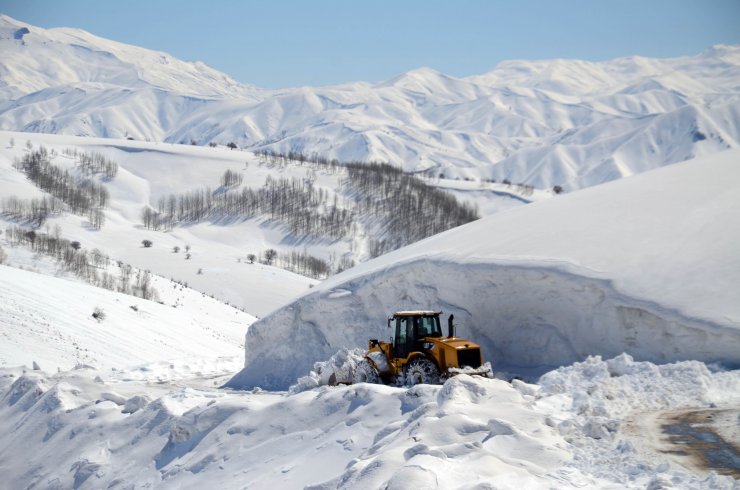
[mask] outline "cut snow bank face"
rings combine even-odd
[[[438,308],[455,315],[459,334],[482,344],[485,358],[497,366],[535,367],[568,364],[594,354],[612,356],[626,351],[638,359],[659,362],[684,359],[740,363],[740,300],[740,197],[736,183],[740,177],[740,151],[733,150],[505,212],[439,235],[364,264],[324,282],[311,293],[253,325],[247,332],[244,369],[229,382],[232,387],[260,386],[286,389],[296,378],[308,372],[314,361],[327,358],[340,348],[364,346],[369,338],[389,338],[385,317],[394,310]]]

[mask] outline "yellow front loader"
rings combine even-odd
[[[353,382],[387,383],[401,378],[406,385],[423,383],[428,384],[437,384],[452,376],[461,373],[476,375],[491,376],[491,370],[488,364],[483,362],[480,346],[472,341],[456,337],[454,332],[453,315],[448,318],[448,336],[444,338],[440,325],[441,311],[403,311],[394,313],[388,320],[388,327],[396,332],[389,343],[373,339],[369,341],[369,347],[363,359],[356,367]]]

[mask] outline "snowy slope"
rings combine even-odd
[[[273,248],[286,257],[292,252],[308,253],[328,262],[334,271],[342,257],[359,262],[369,258],[367,240],[383,238],[382,233],[371,226],[372,217],[365,217],[351,236],[333,240],[291,235],[289,227],[258,217],[243,220],[214,218],[197,223],[184,223],[170,231],[143,229],[142,210],[148,205],[156,208],[160,198],[175,194],[179,195],[208,186],[215,192],[219,192],[221,178],[226,170],[239,173],[245,178],[242,186],[229,189],[233,193],[243,188],[260,189],[268,179],[312,179],[314,188],[325,192],[329,203],[337,196],[339,202],[353,199],[352,192],[344,189],[341,172],[298,164],[273,165],[262,160],[250,152],[204,147],[100,138],[85,138],[56,135],[0,132],[0,203],[9,197],[38,198],[44,195],[24,174],[13,167],[13,161],[29,154],[28,143],[36,151],[43,145],[49,152],[54,151],[53,164],[72,171],[78,161],[64,152],[72,149],[80,153],[100,153],[119,164],[118,176],[104,184],[110,193],[110,201],[105,212],[106,221],[100,231],[90,227],[87,218],[70,214],[51,216],[40,231],[61,227],[65,238],[79,241],[88,252],[96,248],[113,258],[182,282],[258,316],[263,316],[308,290],[317,281],[281,269],[247,261],[247,254],[254,254],[259,258],[266,249]],[[496,183],[473,182],[433,179],[428,184],[451,191],[457,199],[480,207],[483,216],[530,202],[553,197],[551,192],[537,191],[525,196],[514,187]],[[20,223],[0,214],[0,230]],[[152,248],[142,248],[141,241],[147,239],[154,242]],[[191,260],[185,260],[185,246],[190,246]],[[181,253],[173,253],[174,247],[180,247]]]
[[[247,334],[244,370],[231,381],[233,386],[287,387],[320,359],[325,359],[341,347],[363,347],[370,338],[389,338],[384,317],[396,310],[437,308],[456,315],[461,336],[472,337],[484,347],[484,355],[497,366],[531,367],[566,364],[594,354],[613,356],[625,351],[638,358],[658,362],[686,359],[740,363],[737,347],[740,343],[740,257],[740,198],[735,181],[740,177],[739,152],[729,151],[497,214],[430,238],[330,278],[301,299],[253,325]]]
[[[119,174],[105,185],[111,194],[105,224],[99,231],[90,227],[87,218],[70,214],[51,217],[40,231],[60,226],[66,239],[79,241],[86,250],[100,249],[114,260],[120,260],[142,269],[186,283],[201,291],[242,308],[254,315],[262,316],[304,292],[316,281],[287,271],[257,263],[248,265],[246,257],[250,252],[259,256],[267,248],[274,247],[279,251],[292,250],[295,246],[281,243],[290,234],[277,227],[268,226],[261,220],[233,223],[206,222],[177,228],[170,232],[146,230],[142,227],[141,212],[145,205],[155,206],[160,196],[199,189],[207,185],[218,189],[220,178],[227,169],[246,173],[248,185],[261,186],[267,177],[285,174],[260,166],[253,155],[221,149],[103,139],[5,133],[0,144],[0,200],[10,197],[31,198],[43,195],[23,174],[12,167],[13,158],[20,158],[28,152],[27,141],[37,150],[43,144],[49,151],[56,150],[54,164],[72,170],[76,161],[62,152],[67,149],[104,154],[119,164]],[[0,215],[2,229],[19,223]],[[141,243],[145,238],[154,242],[151,248],[142,248]],[[336,246],[338,254],[346,252],[347,243]],[[320,251],[328,256],[331,247],[319,245]],[[190,246],[191,260],[185,260],[185,246]],[[306,169],[296,169],[295,176],[306,175]],[[175,246],[180,247],[181,253],[172,253]],[[15,139],[15,145],[10,147],[8,140]],[[244,168],[247,161],[251,164],[249,169]]]
[[[183,360],[197,363],[197,358],[233,358],[241,355],[244,333],[255,318],[199,293],[160,278],[154,281],[162,296],[162,304],[94,287],[71,280],[54,277],[0,265],[0,337],[0,366],[31,366],[35,362],[47,371],[68,370],[79,364],[86,364],[104,370],[165,361]],[[106,314],[102,321],[97,321],[91,314],[98,307]]]
[[[164,54],[105,40],[75,29],[40,29],[4,16],[0,18],[0,88],[0,129],[186,143],[235,142],[243,147],[305,152],[346,160],[384,160],[412,171],[457,178],[509,180],[547,188],[557,185],[574,190],[740,145],[740,46],[713,46],[698,56],[664,59],[633,57],[601,62],[573,60],[514,61],[502,63],[487,74],[458,79],[423,67],[379,83],[360,82],[336,86],[269,91],[245,87],[199,63],[185,63]]]
[[[226,75],[215,70],[200,62],[191,63],[181,61],[163,52],[159,52],[124,44],[98,37],[82,30],[68,28],[42,29],[19,22],[3,14],[0,18],[0,40],[3,44],[3,99],[15,99],[20,94],[28,94],[45,89],[61,86],[75,87],[85,83],[98,88],[108,87],[151,88],[193,97],[249,97],[260,90],[241,85]]]

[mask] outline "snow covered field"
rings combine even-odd
[[[0,265],[0,366],[37,365],[50,372],[70,370],[80,364],[108,370],[128,366],[150,364],[161,361],[189,360],[222,358],[222,372],[229,372],[240,362],[244,335],[254,317],[195,291],[157,277],[153,283],[161,293],[162,304],[64,279]],[[98,321],[92,315],[97,307],[104,312],[104,318]]]
[[[174,192],[184,192],[209,186],[218,188],[220,178],[227,169],[246,173],[248,185],[261,186],[268,175],[278,176],[280,172],[260,166],[255,155],[221,149],[88,138],[1,132],[0,137],[0,198],[12,197],[31,198],[43,195],[22,173],[12,168],[13,160],[28,153],[27,142],[36,150],[42,145],[59,153],[52,163],[66,169],[72,169],[77,161],[63,154],[64,149],[75,149],[81,152],[102,154],[119,164],[118,176],[104,184],[110,193],[109,207],[104,211],[106,220],[100,231],[91,227],[87,218],[68,213],[52,217],[45,223],[47,230],[59,225],[65,238],[79,241],[86,250],[100,249],[114,260],[120,260],[142,269],[186,283],[225,302],[244,308],[252,314],[261,316],[308,289],[316,281],[278,268],[248,263],[246,258],[251,252],[259,257],[265,249],[273,247],[280,251],[291,250],[295,245],[280,243],[290,235],[277,227],[266,226],[261,219],[235,223],[205,222],[177,228],[170,232],[143,229],[141,214],[145,205],[155,206],[159,197]],[[335,247],[337,255],[345,252],[347,244],[343,243]],[[3,229],[16,221],[0,217]],[[141,247],[142,240],[152,240],[152,248]],[[329,246],[318,247],[327,256],[332,250]],[[295,175],[306,175],[307,169],[294,169]],[[186,260],[185,246],[190,246],[191,260]],[[174,247],[179,247],[181,253],[173,253]],[[249,168],[245,170],[245,162],[250,162]]]

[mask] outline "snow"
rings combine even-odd
[[[483,75],[459,79],[423,67],[382,82],[268,91],[242,85],[203,64],[180,61],[167,54],[105,40],[76,29],[41,29],[0,15],[0,130],[0,164],[0,198],[44,196],[11,163],[26,152],[25,142],[55,150],[54,164],[71,169],[75,163],[62,150],[97,151],[120,164],[118,176],[106,184],[112,197],[101,231],[75,215],[52,216],[40,233],[61,227],[63,237],[152,273],[160,303],[85,285],[47,258],[11,244],[5,232],[0,238],[9,266],[0,265],[0,472],[7,488],[412,488],[684,488],[735,489],[738,480],[713,472],[689,446],[672,446],[662,426],[677,416],[711,414],[715,433],[738,448],[737,414],[740,403],[740,259],[740,165],[740,46],[714,46],[700,55],[664,60],[636,57],[594,63],[576,60],[510,61]],[[244,186],[259,187],[271,176],[310,178],[330,196],[342,196],[338,175],[299,165],[269,166],[248,152],[177,144],[233,141],[253,149],[296,150],[342,159],[390,161],[479,207],[485,218],[362,264],[322,283],[244,259],[267,248],[365,260],[368,228],[343,241],[303,240],[264,220],[210,221],[158,233],[141,228],[141,208],[165,195],[217,184],[225,169],[244,173]],[[430,309],[454,313],[458,335],[478,341],[499,378],[521,375],[510,382],[462,373],[439,386],[329,385],[331,375],[349,379],[370,338],[387,338],[386,317],[393,312]],[[191,260],[172,249],[191,245]],[[552,186],[563,185],[569,193],[553,197]]]
[[[273,91],[244,86],[205,65],[180,61],[168,54],[106,40],[77,29],[43,29],[3,16],[0,20],[2,88],[0,92],[0,129],[19,131],[185,143],[234,142],[243,148],[314,153],[341,160],[386,161],[408,170],[446,179],[507,180],[549,190],[557,184],[570,191],[740,146],[740,46],[718,44],[695,56],[664,59],[633,57],[597,62],[570,60],[508,61],[481,75],[457,78],[423,67],[379,83],[360,82],[329,87],[305,87]],[[25,26],[30,31],[19,41],[13,34]]]
[[[336,195],[340,204],[354,197],[343,190],[341,173],[296,163],[276,166],[262,161],[252,153],[227,149],[121,140],[21,133],[0,131],[0,197],[41,198],[44,194],[12,166],[13,160],[22,158],[28,151],[25,144],[29,141],[35,151],[41,146],[57,152],[51,163],[72,171],[77,160],[62,153],[70,148],[83,153],[100,153],[119,164],[119,171],[115,179],[104,183],[110,194],[110,203],[105,212],[106,221],[101,230],[92,229],[84,218],[72,215],[50,217],[43,227],[52,229],[59,224],[64,238],[79,241],[86,250],[100,249],[112,258],[181,282],[260,317],[286,304],[316,284],[316,280],[259,263],[249,264],[247,254],[255,254],[259,259],[264,251],[271,248],[282,254],[307,252],[336,266],[336,261],[343,257],[359,262],[369,258],[367,242],[371,238],[382,238],[378,231],[363,222],[354,236],[334,241],[292,235],[289,229],[261,218],[231,221],[219,219],[178,226],[171,231],[154,231],[143,229],[141,214],[145,205],[156,207],[160,197],[184,193],[207,186],[217,191],[224,171],[238,172],[244,176],[244,187],[259,188],[270,178],[312,179],[316,190],[324,190],[330,203]],[[546,191],[534,191],[531,196],[523,196],[519,188],[502,184],[463,182],[428,179],[427,184],[452,190],[459,199],[479,206],[482,215],[521,206],[531,201],[547,199],[553,195]],[[1,230],[15,223],[0,215]],[[151,248],[140,247],[144,239],[154,242]],[[191,260],[185,260],[185,248],[190,247]],[[0,245],[9,250],[9,246],[0,235]],[[174,246],[180,248],[180,253],[173,253]],[[360,221],[372,223],[372,217]]]
[[[163,304],[94,287],[78,282],[0,265],[0,337],[0,367],[37,364],[49,372],[71,369],[77,365],[88,365],[107,370],[128,366],[151,364],[167,360],[167,365],[176,360],[183,361],[195,371],[198,367],[198,358],[226,358],[220,367],[220,373],[229,373],[239,363],[244,334],[255,318],[198,292],[156,277],[152,284],[161,292]],[[153,366],[146,366],[143,371],[152,374],[151,379],[170,379],[154,371]],[[91,316],[97,306],[105,312],[105,318],[99,322]],[[187,372],[186,368],[180,365],[179,372]]]
[[[54,164],[71,170],[76,160],[63,154],[64,149],[101,153],[120,164],[116,178],[104,184],[110,193],[110,206],[105,210],[106,222],[101,230],[91,229],[84,218],[68,214],[49,218],[44,227],[51,229],[59,225],[65,238],[79,241],[86,250],[100,249],[113,259],[185,283],[220,300],[243,308],[252,315],[263,316],[306,290],[317,281],[283,270],[258,263],[249,264],[246,258],[250,252],[258,256],[269,247],[281,252],[294,250],[289,232],[256,219],[231,223],[214,221],[179,227],[170,232],[146,230],[141,225],[141,212],[146,204],[156,206],[158,197],[205,187],[218,188],[220,178],[227,169],[245,174],[248,185],[260,187],[269,175],[305,177],[307,169],[298,167],[282,172],[262,166],[252,154],[221,149],[65,136],[0,133],[0,198],[15,196],[23,198],[42,197],[42,193],[20,172],[12,168],[13,158],[20,158],[28,151],[25,146],[27,140],[37,149],[42,145],[59,154],[52,160]],[[340,255],[348,251],[349,245],[347,240],[332,247],[320,244],[307,249],[328,257],[330,252]],[[154,242],[151,248],[142,248],[141,243],[145,238]],[[0,235],[0,244],[10,253],[8,242]],[[317,183],[330,188],[337,179]],[[191,260],[185,260],[185,248],[190,245]],[[4,228],[14,223],[0,216]],[[12,138],[16,141],[14,147],[4,143]],[[172,253],[175,246],[180,248],[180,253]]]
[[[703,363],[687,362],[658,366],[622,356],[605,362],[596,357],[546,374],[539,385],[459,375],[440,386],[419,385],[408,389],[364,384],[331,388],[324,387],[296,393],[240,392],[166,385],[147,386],[110,380],[88,368],[50,375],[41,371],[0,370],[0,427],[4,435],[0,458],[6,484],[13,488],[108,488],[120,485],[153,486],[160,488],[259,488],[269,485],[284,488],[542,488],[636,488],[657,487],[730,489],[737,483],[730,477],[688,470],[665,454],[647,456],[620,424],[624,419],[664,407],[704,407],[738,402],[739,372],[710,372]]]
[[[740,363],[736,346],[740,344],[740,263],[737,252],[740,248],[740,197],[734,183],[740,177],[739,152],[728,151],[493,215],[372,260],[321,283],[301,298],[254,324],[247,333],[244,370],[230,382],[235,387],[258,386],[285,389],[319,360],[327,359],[339,349],[364,346],[369,338],[389,338],[385,319],[396,310],[437,308],[455,315],[459,336],[470,338],[482,346],[484,359],[492,362],[494,369],[517,370],[570,364],[596,353],[610,358],[626,351],[638,359],[659,362],[693,359],[709,362]]]
[[[0,266],[0,358],[0,471],[8,488],[103,488],[151,486],[159,488],[374,488],[735,488],[738,482],[666,452],[659,420],[675,410],[736,410],[740,402],[740,372],[700,361],[733,361],[738,346],[736,226],[738,199],[732,189],[738,173],[736,150],[499,213],[366,263],[315,286],[309,294],[260,321],[198,292],[156,277],[164,305],[97,289],[63,276],[45,259],[4,244],[11,261],[35,272]],[[488,360],[528,362],[532,370],[560,365],[533,383],[457,375],[442,386],[393,387],[377,385],[325,386],[333,369],[346,366],[363,351],[338,348],[364,346],[369,337],[386,337],[385,319],[388,312],[434,307],[455,313],[459,334],[481,342]],[[240,364],[245,329],[250,376],[285,391],[219,389]],[[147,193],[160,177],[132,178],[135,159],[121,164],[121,185]],[[47,136],[43,142],[106,149],[106,144],[93,140],[90,147],[64,136]],[[107,312],[101,323],[90,317],[95,306]],[[27,181],[17,179],[8,185],[27,190]],[[736,430],[721,431],[736,445]],[[693,281],[681,281],[688,269]]]

